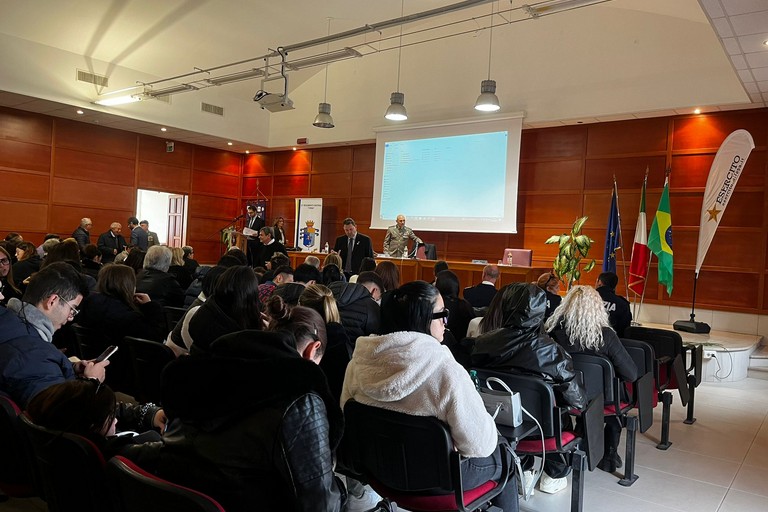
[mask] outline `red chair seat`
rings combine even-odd
[[[611,404],[604,407],[604,415],[609,416],[616,415],[616,411],[615,406]],[[619,410],[622,410],[628,407],[629,407],[630,404],[625,402],[620,402],[619,406]]]
[[[516,451],[527,453],[541,453],[541,439],[525,439],[527,440],[522,440],[517,444]],[[562,433],[561,442],[561,446],[564,446],[576,439],[577,437],[575,433],[570,431],[566,431]],[[553,437],[545,439],[544,445],[547,452],[552,451],[557,451],[557,439]]]
[[[422,512],[433,512],[451,510],[457,510],[458,507],[455,498],[453,494],[427,496],[416,496],[409,494],[399,494],[375,481],[369,481],[371,487],[379,494],[387,497],[398,504],[399,507],[403,507],[407,509]],[[497,482],[493,481],[489,481],[482,485],[473,489],[464,492],[464,504],[470,503],[497,486]]]

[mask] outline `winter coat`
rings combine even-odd
[[[125,336],[130,336],[157,341],[162,341],[165,327],[165,319],[163,309],[158,303],[151,301],[145,304],[138,305],[138,310],[132,308],[117,298],[99,293],[94,293],[85,298],[82,302],[80,307],[81,313],[76,317],[76,322],[80,325],[100,331],[114,344],[119,344]]]
[[[354,344],[356,339],[361,336],[366,336],[370,334],[378,334],[380,327],[380,308],[372,298],[367,288],[359,284],[339,281],[330,283],[329,287],[334,294],[341,317],[341,322],[348,334],[350,341]]]
[[[171,274],[154,269],[142,269],[137,276],[136,291],[140,293],[146,293],[150,296],[151,300],[156,302],[163,306],[181,307],[184,302],[184,291],[180,286],[176,279]]]
[[[603,345],[596,352],[608,358],[611,362],[618,377],[627,382],[634,382],[640,376],[636,365],[622,344],[614,330],[610,328],[602,328]],[[580,352],[584,351],[581,347],[579,341],[569,339],[563,327],[554,330],[550,333],[553,338],[570,353]]]

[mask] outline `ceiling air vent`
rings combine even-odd
[[[80,81],[97,85],[103,87],[108,87],[109,83],[109,78],[106,76],[100,75],[77,69],[77,80]]]
[[[224,108],[222,107],[202,102],[201,105],[201,111],[221,116],[225,115],[224,114]]]

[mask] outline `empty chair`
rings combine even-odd
[[[169,347],[161,343],[127,336],[124,341],[130,356],[132,371],[134,396],[140,402],[149,402],[160,403],[160,378],[162,371],[168,363],[175,359],[175,354]]]
[[[345,404],[345,432],[338,452],[339,464],[345,473],[369,484],[381,495],[412,511],[473,511],[486,504],[493,498],[502,492],[511,469],[505,464],[499,481],[489,481],[476,488],[462,492],[461,457],[454,447],[450,432],[445,424],[433,417],[414,416],[365,405],[351,400]]]
[[[107,512],[112,510],[105,484],[105,461],[98,447],[91,440],[79,435],[46,429],[33,423],[27,416],[22,414],[19,418],[24,432],[34,454],[33,465],[41,481],[42,493],[50,512]]]
[[[17,418],[21,411],[15,402],[4,393],[0,393],[0,454],[0,491],[11,497],[28,497],[36,495],[33,478],[33,472],[30,458],[26,448],[26,440]]]
[[[524,249],[506,248],[504,252],[502,264],[514,266],[531,266],[532,260],[532,250],[528,249]]]
[[[187,311],[187,308],[182,307],[164,306],[163,309],[165,315],[166,323],[166,333],[173,331],[177,323],[182,320],[185,315]]]
[[[75,334],[76,344],[76,356],[83,360],[88,360],[93,359],[100,355],[111,343],[99,330],[84,326],[77,323],[73,323],[72,327]]]
[[[106,467],[107,483],[112,499],[115,512],[166,512],[173,511],[196,512],[223,512],[224,508],[214,499],[200,492],[164,480],[143,470],[131,461],[121,456],[116,456],[109,460]]]

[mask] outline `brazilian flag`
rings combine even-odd
[[[658,279],[659,283],[665,285],[669,296],[673,289],[673,265],[672,232],[669,196],[669,182],[668,177],[648,236],[648,247],[651,251],[658,259]]]

